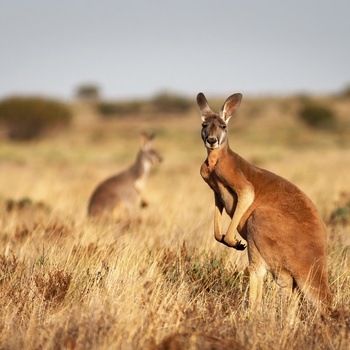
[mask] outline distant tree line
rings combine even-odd
[[[137,99],[126,101],[113,101],[115,102],[102,101],[98,102],[96,106],[98,112],[104,117],[108,118],[134,114],[135,115],[143,113],[161,113],[165,114],[172,113],[186,113],[194,106],[194,102],[190,99],[184,96],[163,92],[158,94],[154,97],[148,100],[143,100]]]
[[[69,104],[53,99],[42,97],[11,96],[0,101],[0,123],[4,132],[10,140],[28,140],[35,139],[55,130],[65,128],[69,126],[73,117]],[[138,99],[118,101],[111,101],[101,100],[100,89],[96,84],[83,84],[76,89],[76,97],[82,101],[91,103],[101,117],[106,118],[112,118],[132,115],[141,116],[145,114],[185,114],[195,107],[195,100],[182,95],[166,92],[161,92],[149,99]],[[297,116],[304,124],[313,129],[328,130],[335,130],[338,126],[337,114],[331,105],[307,96],[301,96],[299,100],[300,106]],[[350,99],[350,85],[333,98]]]

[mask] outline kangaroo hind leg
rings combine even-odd
[[[255,310],[259,308],[261,304],[262,300],[262,295],[264,279],[265,275],[267,271],[265,262],[259,252],[253,241],[250,241],[248,235],[248,248],[249,270],[249,306],[251,310]]]

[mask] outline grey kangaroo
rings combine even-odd
[[[152,141],[155,135],[148,135],[144,133],[141,136],[141,147],[137,155],[135,162],[128,168],[122,172],[107,179],[98,185],[92,194],[89,202],[88,213],[90,217],[99,218],[109,218],[114,217],[120,219],[129,217],[137,206],[147,207],[147,202],[140,196],[147,180],[151,165],[158,165],[162,160],[162,156],[153,148]]]

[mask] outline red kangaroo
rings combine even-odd
[[[215,199],[214,236],[217,241],[238,250],[243,250],[246,246],[236,239],[237,232],[246,240],[249,260],[250,283],[249,302],[252,309],[260,305],[262,297],[263,279],[267,270],[271,272],[276,282],[289,294],[296,286],[315,306],[330,307],[332,300],[328,284],[326,261],[326,253],[327,237],[326,228],[314,204],[299,188],[280,176],[251,164],[230,149],[228,141],[228,122],[241,103],[242,95],[237,93],[227,98],[218,114],[211,110],[203,93],[197,95],[197,103],[201,112],[202,122],[201,135],[207,150],[207,158],[201,167],[201,175],[213,191]],[[231,219],[226,235],[221,233],[221,218],[224,209]]]

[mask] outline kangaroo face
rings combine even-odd
[[[152,142],[153,137],[146,140],[145,140],[141,147],[142,157],[144,161],[152,165],[157,165],[161,163],[163,159],[159,152],[154,149]]]
[[[161,163],[163,159],[162,157],[155,149],[151,148],[145,152],[145,156],[148,161],[153,165],[157,165]]]
[[[227,141],[227,128],[228,122],[233,114],[234,114],[239,107],[242,97],[240,93],[234,94],[227,98],[221,109],[219,113],[215,113],[211,110],[205,97],[203,93],[199,93],[197,96],[197,103],[199,108],[201,112],[202,124],[202,130],[201,135],[205,145],[208,150],[212,150],[223,146]]]
[[[203,118],[202,129],[201,133],[202,139],[206,147],[211,150],[221,147],[227,140],[227,126],[225,122],[216,114],[212,116]]]

